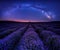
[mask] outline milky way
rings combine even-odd
[[[13,3],[12,6],[8,6],[6,10],[4,11],[3,11],[2,15],[3,13],[2,18],[4,20],[10,20],[17,21],[26,22],[24,21],[29,22],[34,22],[47,21],[51,21],[55,19],[55,14],[52,13],[52,12],[48,10],[46,11],[43,5],[31,4],[32,3],[27,4],[29,3],[22,3],[16,4],[18,3]]]

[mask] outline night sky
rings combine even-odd
[[[20,0],[15,1],[17,0],[4,0],[0,1],[0,20],[8,20],[13,21],[26,22],[39,22],[44,21],[42,22],[47,21],[47,22],[50,21],[60,21],[60,1],[56,0],[29,0],[31,1],[26,0],[20,1],[22,0],[18,1]]]

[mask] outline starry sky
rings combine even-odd
[[[42,22],[47,21],[47,22],[50,21],[60,21],[60,1],[56,0],[28,0],[30,1],[26,0],[20,1],[22,0],[18,1],[20,0],[1,0],[0,3],[0,20],[9,20],[14,21],[27,22],[40,22],[44,21]]]

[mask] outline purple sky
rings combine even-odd
[[[60,18],[60,9],[59,11],[60,5],[59,7],[60,2],[56,1],[58,2],[48,2],[50,1],[46,2],[45,1],[39,2],[34,2],[36,3],[32,2],[16,2],[12,1],[14,2],[7,2],[9,1],[4,2],[4,1],[0,3],[0,11],[1,9],[0,17],[1,15],[0,20],[8,20],[21,21],[32,21],[30,22],[35,21],[35,22],[37,21],[41,22],[39,21],[51,21],[60,20],[59,16]]]

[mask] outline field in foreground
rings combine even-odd
[[[10,21],[12,22],[8,21],[0,21],[0,50],[60,50],[60,23],[59,25],[60,22],[56,23],[58,22],[28,22],[30,23],[26,22],[28,23],[22,22],[23,23],[19,22],[21,23],[17,22],[14,22]]]

